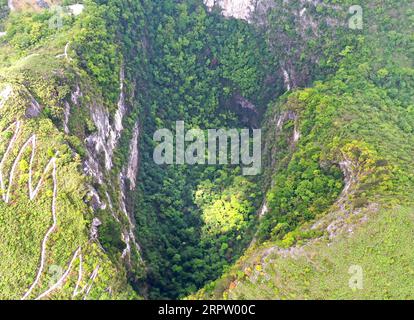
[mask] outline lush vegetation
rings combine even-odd
[[[413,273],[411,248],[413,222],[410,195],[414,188],[413,163],[414,104],[413,57],[413,12],[408,1],[368,1],[364,8],[364,28],[355,30],[347,28],[351,1],[324,1],[316,5],[301,1],[277,1],[268,11],[254,16],[252,23],[223,17],[217,9],[208,11],[200,0],[172,1],[87,0],[84,13],[76,17],[63,10],[60,26],[49,22],[57,17],[54,10],[14,12],[0,15],[0,30],[8,31],[0,40],[0,157],[3,188],[0,192],[0,298],[20,298],[30,288],[43,261],[45,265],[29,298],[37,298],[69,270],[62,285],[44,298],[135,298],[143,294],[148,298],[182,298],[204,288],[192,297],[237,298],[405,298],[414,296],[408,279]],[[176,121],[185,121],[186,129],[263,127],[263,175],[245,178],[238,166],[155,165],[153,133],[162,127],[175,131]],[[132,140],[137,124],[139,128],[139,166],[136,190],[124,177],[128,165]],[[362,265],[367,279],[365,291],[354,292],[346,285],[349,265]],[[37,183],[50,160],[56,157],[57,181],[50,167],[36,197],[28,198],[30,178]],[[22,145],[35,134],[36,148],[31,144],[19,155]],[[87,173],[86,159],[95,159],[94,174]],[[73,296],[76,288],[85,288],[82,294]],[[17,123],[20,131],[14,140]],[[140,246],[134,247],[133,235]],[[8,4],[0,1],[0,9]]]
[[[242,95],[258,106],[266,102],[263,61],[267,55],[259,34],[245,23],[235,20],[226,20],[217,14],[208,14],[205,8],[197,1],[188,1],[177,5],[169,1],[156,1],[153,8],[154,23],[149,24],[148,37],[150,45],[149,60],[151,81],[149,98],[146,103],[141,150],[142,159],[139,179],[141,191],[136,200],[136,216],[139,232],[138,236],[148,265],[148,281],[151,298],[181,297],[197,289],[210,279],[217,277],[227,265],[234,261],[251,239],[256,210],[260,204],[260,191],[254,181],[241,177],[240,167],[214,167],[177,165],[173,166],[157,166],[151,157],[154,149],[153,134],[158,128],[168,128],[175,130],[175,121],[184,120],[187,129],[197,127],[201,129],[239,127],[245,127],[234,108],[234,95]]]
[[[73,299],[128,299],[138,297],[127,282],[127,271],[120,258],[126,244],[107,240],[116,229],[106,232],[103,227],[100,241],[91,236],[94,217],[98,217],[103,224],[114,219],[108,210],[92,210],[90,190],[91,178],[85,176],[83,171],[86,148],[83,142],[96,128],[91,118],[91,112],[98,103],[107,106],[116,105],[114,95],[119,95],[119,64],[111,67],[114,75],[104,82],[99,68],[106,69],[106,64],[97,65],[96,60],[86,63],[93,56],[76,55],[76,49],[80,47],[93,50],[84,43],[91,44],[84,27],[92,22],[104,29],[98,22],[105,21],[103,10],[94,11],[95,7],[90,3],[91,12],[76,18],[64,13],[61,28],[50,28],[49,23],[55,12],[51,11],[13,13],[5,23],[7,35],[0,40],[0,92],[2,92],[0,126],[0,148],[1,170],[4,188],[0,190],[1,234],[1,298],[6,299],[34,298]],[[115,37],[96,38],[101,47],[109,48],[105,42],[114,43]],[[29,182],[33,177],[32,190],[43,180],[35,197],[29,197]],[[120,218],[117,237],[121,239],[121,230],[127,223]],[[103,94],[114,82],[117,89],[110,95]],[[51,160],[56,156],[56,171],[54,174]],[[65,113],[67,108],[72,110],[70,118],[66,119]],[[119,172],[119,168],[108,174],[108,179]],[[63,134],[65,121],[70,133]],[[117,209],[119,217],[125,216]],[[22,148],[28,140],[27,149]],[[134,263],[136,271],[140,264]],[[67,56],[63,55],[67,45]],[[118,206],[114,199],[114,206]]]
[[[295,256],[283,256],[284,252],[272,251],[270,245],[249,250],[246,255],[238,264],[238,271],[234,273],[234,277],[220,280],[212,286],[206,287],[207,295],[203,292],[202,298],[209,297],[231,299],[263,299],[268,300],[280,299],[284,300],[299,299],[375,299],[412,299],[414,293],[412,286],[408,285],[413,277],[412,251],[409,245],[412,241],[413,215],[413,208],[398,207],[393,210],[386,210],[370,215],[366,224],[355,227],[352,236],[345,234],[339,235],[333,244],[328,241],[320,241],[307,246]],[[353,266],[362,267],[362,290],[354,289],[350,284]]]
[[[345,47],[336,72],[323,81],[315,82],[312,88],[299,90],[281,98],[267,113],[265,122],[266,134],[265,159],[268,168],[264,182],[269,188],[266,197],[268,212],[259,225],[256,242],[227,274],[201,291],[198,295],[204,297],[250,299],[254,298],[275,299],[315,298],[320,299],[396,298],[401,299],[412,297],[412,289],[407,280],[412,271],[412,264],[401,255],[411,243],[412,213],[410,194],[413,189],[412,159],[413,119],[411,111],[413,103],[413,56],[412,35],[404,31],[412,27],[412,10],[407,10],[406,3],[370,6],[365,12],[365,19],[371,22],[366,31],[355,31],[353,44]],[[351,276],[347,270],[355,264],[364,270],[365,284],[362,290],[352,290],[348,283]],[[286,113],[290,114],[280,131],[276,129],[280,119]],[[295,142],[293,132],[300,132],[300,139]]]

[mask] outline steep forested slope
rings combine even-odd
[[[1,38],[0,92],[1,130],[0,158],[1,208],[1,284],[0,297],[5,298],[56,298],[95,299],[131,298],[136,296],[128,283],[127,270],[137,278],[143,275],[142,261],[133,231],[132,214],[126,209],[124,184],[130,183],[122,173],[137,164],[128,162],[129,151],[121,156],[115,154],[115,149],[129,143],[133,134],[137,111],[131,111],[133,90],[131,86],[130,64],[122,50],[128,48],[116,38],[121,10],[117,3],[107,6],[89,3],[85,13],[78,18],[64,12],[57,19],[54,11],[12,13],[6,25],[7,34]],[[123,118],[128,116],[128,124]]]
[[[410,195],[413,189],[412,161],[413,105],[413,12],[408,2],[375,2],[364,5],[365,29],[356,32],[354,39],[340,54],[342,58],[335,73],[313,84],[311,88],[298,90],[285,95],[270,107],[264,121],[266,163],[265,184],[268,188],[262,217],[254,243],[226,276],[202,290],[198,296],[237,299],[374,298],[378,299],[391,298],[405,299],[414,297],[411,282],[413,273],[412,254],[409,248],[413,240],[413,210]],[[357,287],[351,284],[356,271],[363,277]]]
[[[74,182],[78,193],[67,192],[79,209],[73,225],[85,234],[85,241],[93,245],[120,270],[119,277],[130,281],[136,288],[151,297],[178,297],[192,292],[220,274],[226,264],[235,260],[250,240],[245,230],[252,230],[260,193],[254,182],[239,176],[239,169],[234,167],[159,167],[152,161],[153,133],[158,128],[172,128],[177,120],[185,120],[188,127],[215,128],[238,126],[242,123],[257,125],[257,111],[252,111],[254,118],[244,116],[239,101],[259,103],[267,101],[272,94],[264,90],[263,46],[255,31],[239,20],[226,20],[217,13],[209,15],[201,2],[191,1],[179,5],[165,1],[157,3],[112,1],[107,4],[88,2],[81,16],[74,16],[66,9],[35,12],[24,10],[13,11],[6,24],[7,33],[2,40],[2,63],[4,106],[2,118],[7,139],[3,144],[3,155],[10,163],[4,170],[11,171],[15,157],[8,152],[12,120],[20,121],[21,128],[32,134],[37,134],[25,123],[30,119],[47,136],[58,139],[72,157],[67,160],[79,176]],[[39,277],[48,277],[48,268],[61,266],[50,257],[49,237],[58,235],[59,216],[51,212],[52,226],[46,230],[34,230],[31,223],[27,228],[38,237],[31,244],[43,253],[40,259],[32,252],[27,253],[33,261],[32,271],[21,266],[28,273],[40,270]],[[11,106],[27,97],[28,110],[17,116]],[[21,166],[22,173],[31,172],[30,154],[16,157],[29,163]],[[51,160],[55,150],[52,143],[38,142],[48,150]],[[225,225],[214,232],[203,220]],[[55,134],[39,125],[43,122],[49,123]],[[4,185],[13,184],[12,176],[8,176]],[[74,241],[61,235],[62,240],[74,245]],[[219,203],[226,203],[229,210],[221,210]],[[14,244],[5,246],[4,252],[11,251]],[[4,269],[18,258],[4,263]],[[57,165],[56,172],[65,171]],[[50,192],[44,194],[56,200]],[[69,273],[63,280],[68,284]],[[19,276],[23,271],[13,269]],[[72,252],[68,245],[64,252]],[[23,281],[31,281],[28,274]],[[223,222],[222,215],[229,217]],[[139,158],[140,168],[137,180]],[[65,214],[70,216],[72,209]]]
[[[242,116],[238,117],[241,108],[235,101],[236,95],[257,104],[267,99],[263,93],[265,71],[262,67],[264,52],[259,35],[242,22],[234,20],[225,20],[218,14],[208,15],[202,4],[196,1],[173,6],[167,1],[156,2],[153,14],[158,20],[149,31],[150,58],[149,62],[152,79],[150,97],[146,111],[148,115],[143,125],[142,157],[139,179],[141,192],[136,199],[136,215],[139,232],[138,237],[142,245],[144,256],[148,263],[148,283],[151,289],[150,297],[177,297],[190,293],[210,279],[217,277],[227,263],[234,261],[251,237],[247,234],[254,221],[254,214],[258,207],[260,191],[251,180],[240,176],[240,168],[220,166],[196,166],[184,165],[160,166],[155,163],[152,157],[154,147],[153,134],[158,128],[167,128],[175,131],[176,120],[185,121],[186,128],[227,128],[244,126]]]

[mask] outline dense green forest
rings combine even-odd
[[[240,168],[219,166],[215,167],[181,165],[169,166],[157,166],[152,159],[152,151],[155,147],[152,136],[157,128],[174,128],[176,120],[184,120],[187,128],[237,128],[244,125],[231,108],[232,98],[237,92],[259,106],[266,103],[264,78],[266,72],[263,61],[268,55],[259,34],[243,22],[223,19],[219,14],[207,14],[206,9],[197,1],[173,5],[168,0],[154,3],[155,24],[148,30],[151,46],[149,56],[150,75],[152,79],[143,128],[142,158],[139,178],[141,192],[136,197],[136,216],[143,252],[148,262],[148,284],[152,287],[151,298],[181,297],[199,288],[207,281],[218,276],[226,266],[235,260],[250,240],[261,194],[256,182],[240,176]]]
[[[0,38],[0,200],[1,262],[0,298],[103,299],[147,298],[151,299],[208,298],[232,299],[359,298],[413,298],[413,293],[406,281],[413,268],[410,252],[404,258],[396,252],[406,252],[412,241],[412,206],[410,194],[414,187],[412,138],[414,133],[413,66],[413,12],[410,1],[365,1],[362,5],[361,29],[350,26],[357,13],[349,9],[354,1],[295,1],[269,0],[264,8],[258,7],[248,21],[224,16],[219,7],[207,8],[201,0],[86,0],[81,15],[71,14],[69,6],[77,1],[58,2],[62,7],[34,10],[7,10],[7,1],[0,2],[0,32],[6,31]],[[262,129],[262,174],[244,177],[240,165],[159,165],[154,162],[154,131],[165,128],[175,132],[176,121],[185,121],[185,129]],[[372,280],[367,290],[357,296],[334,285],[336,277],[345,281],[348,273],[340,268],[360,262]],[[387,273],[390,268],[397,270],[386,280],[379,280],[378,275]],[[41,190],[33,194],[32,175]],[[303,251],[310,250],[311,260],[303,259]],[[353,239],[345,230],[356,230]],[[298,260],[291,257],[296,251],[300,252]],[[18,263],[25,256],[26,265]]]
[[[311,88],[297,90],[280,98],[268,108],[263,125],[265,132],[265,169],[264,181],[269,187],[266,195],[267,213],[261,220],[256,236],[257,240],[237,263],[219,280],[210,284],[193,297],[237,299],[409,299],[413,297],[412,287],[408,284],[412,276],[412,253],[406,251],[414,239],[412,233],[413,222],[411,193],[413,188],[412,157],[413,119],[411,111],[413,104],[413,32],[413,9],[407,9],[408,3],[387,1],[364,7],[366,30],[355,30],[351,38],[345,34],[342,42],[347,44],[339,53],[340,58],[334,72],[315,82]],[[350,268],[356,264],[364,271],[364,289],[352,290],[348,284]]]

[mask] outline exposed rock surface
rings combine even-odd
[[[95,217],[92,222],[92,224],[90,232],[90,239],[97,241],[96,240],[98,239],[99,235],[98,227],[102,225],[102,223],[99,219]]]
[[[8,6],[11,11],[15,9],[13,3],[13,1],[12,0],[8,0]]]
[[[84,5],[80,4],[72,4],[74,5],[70,5],[67,7],[71,13],[75,16],[76,16],[80,15],[83,11],[84,9]]]
[[[11,85],[7,85],[4,89],[0,91],[0,109],[4,106],[6,102],[12,94],[13,93],[13,89]]]
[[[223,15],[227,17],[233,17],[239,19],[249,20],[251,14],[254,9],[254,0],[204,0],[205,5],[209,8],[216,6],[220,7],[223,11]]]
[[[99,164],[98,156],[102,154],[104,158],[104,166],[107,171],[111,170],[113,165],[113,158],[114,152],[117,146],[123,130],[122,121],[127,112],[127,108],[125,104],[124,81],[124,71],[121,67],[120,76],[120,97],[118,103],[118,108],[115,115],[115,119],[112,125],[110,121],[110,113],[104,106],[97,104],[91,106],[91,116],[96,128],[96,132],[87,138],[86,141],[88,148],[88,157],[85,163],[84,171],[88,174],[95,178],[98,183],[102,184],[103,180],[103,174]]]
[[[129,151],[129,158],[127,170],[126,175],[130,182],[130,191],[135,190],[136,186],[136,180],[138,171],[139,161],[139,149],[138,147],[140,130],[139,125],[137,122],[133,130],[133,134],[132,138],[130,142]]]
[[[34,118],[40,115],[42,109],[40,105],[34,97],[30,94],[29,93],[30,103],[29,107],[26,110],[26,117],[30,118]]]

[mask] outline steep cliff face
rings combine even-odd
[[[274,76],[283,80],[284,89],[288,91],[296,88],[310,85],[312,80],[317,78],[334,66],[338,49],[331,45],[330,39],[341,39],[345,45],[349,16],[349,6],[345,3],[332,4],[317,0],[313,1],[287,1],[279,0],[275,1],[267,0],[254,1],[250,0],[236,0],[232,1],[210,0],[204,2],[209,9],[219,8],[224,16],[245,20],[261,30],[266,36],[266,40],[273,55],[277,57],[277,61],[274,62],[277,68]]]
[[[68,141],[69,136],[63,134],[60,128],[46,117],[44,111],[51,106],[50,96],[39,98],[41,88],[35,84],[47,79],[38,74],[33,78],[29,76],[24,79],[28,87],[18,84],[13,76],[9,74],[6,81],[2,76],[1,85],[1,111],[0,180],[3,198],[0,202],[2,226],[2,244],[1,248],[2,260],[0,267],[3,273],[1,298],[32,299],[71,298],[75,299],[118,298],[133,294],[122,275],[120,267],[113,263],[101,245],[98,237],[100,221],[96,216],[92,198],[99,195],[95,192],[90,199],[87,194],[90,189],[88,180],[82,173],[82,159]],[[49,89],[57,89],[50,81],[47,85]],[[108,281],[107,275],[119,274]]]
[[[137,297],[127,282],[128,272],[135,271],[135,278],[142,277],[144,273],[138,245],[135,239],[134,220],[126,201],[127,178],[132,190],[135,186],[135,176],[138,166],[138,149],[139,123],[134,114],[133,119],[137,124],[131,128],[124,124],[126,119],[131,116],[130,97],[132,93],[125,88],[126,78],[123,64],[119,65],[118,79],[119,91],[118,100],[111,102],[103,97],[95,79],[78,66],[78,57],[73,47],[80,44],[73,38],[78,20],[72,20],[71,25],[64,26],[57,40],[53,35],[44,44],[22,50],[12,44],[14,35],[8,34],[0,45],[0,57],[7,53],[8,60],[2,59],[0,74],[0,178],[2,199],[0,203],[2,239],[0,268],[2,276],[0,297],[8,299],[112,299]],[[123,138],[130,149],[125,156],[125,163],[115,154]],[[48,13],[44,12],[46,19],[40,27],[43,32],[48,30]],[[9,3],[15,11],[26,10],[13,2]],[[121,165],[115,169],[114,161]]]

